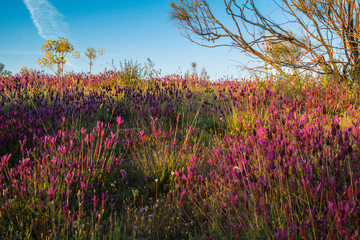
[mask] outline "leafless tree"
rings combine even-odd
[[[223,0],[224,7],[222,13],[213,6],[213,2],[206,0],[182,0],[170,2],[171,12],[171,19],[176,21],[186,37],[192,41],[202,46],[211,47],[225,46],[239,49],[247,55],[271,66],[282,75],[286,75],[288,70],[296,70],[302,72],[308,71],[313,73],[330,75],[339,80],[359,81],[360,73],[360,8],[359,0],[271,0],[282,15],[265,15],[263,10],[255,0]]]

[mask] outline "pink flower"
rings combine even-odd
[[[12,154],[8,154],[2,157],[1,158],[0,166],[0,170],[4,167],[8,167],[8,162]]]
[[[121,117],[122,116],[117,116],[116,119],[117,125],[118,130],[120,126],[124,121]]]
[[[184,190],[183,188],[180,196],[179,205],[182,207],[184,204],[182,200],[183,196],[184,196],[186,192],[185,188]]]

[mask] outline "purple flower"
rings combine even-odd
[[[278,239],[283,240],[287,239],[287,230],[281,231],[281,230],[279,227],[278,230],[275,234],[275,238]]]
[[[58,191],[58,187],[55,188],[51,187],[48,189],[48,195],[49,201],[53,201],[55,198],[56,192]]]
[[[86,184],[86,178],[84,177],[82,178],[81,179],[81,183],[80,183],[82,190],[85,190],[87,188],[88,184],[87,182]]]
[[[66,197],[66,191],[61,191],[61,197],[62,201],[65,201]]]
[[[105,209],[105,204],[108,200],[109,195],[105,193],[102,193],[102,200],[101,205],[102,203],[102,209]]]
[[[98,200],[99,202],[98,195],[96,194],[94,195],[93,195],[92,199],[91,199],[93,203],[93,208],[95,211],[97,204]]]
[[[126,177],[127,173],[123,170],[121,172],[122,180],[124,181]]]
[[[63,208],[63,213],[64,219],[67,219],[68,217],[69,209],[67,204],[64,204],[62,208]]]
[[[66,183],[67,187],[68,191],[69,190],[71,185],[73,181],[73,179],[72,181],[73,176],[71,172],[66,172],[64,175],[64,179]]]
[[[54,186],[55,186],[56,183],[58,178],[54,176],[50,175],[52,176],[49,176],[51,185]]]

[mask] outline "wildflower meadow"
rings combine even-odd
[[[360,239],[360,88],[353,86],[329,84],[323,79],[315,79],[309,76],[269,77],[250,80],[223,79],[210,81],[195,74],[175,75],[138,79],[128,78],[120,71],[107,71],[93,75],[73,73],[60,77],[33,71],[0,77],[0,239],[242,239]]]

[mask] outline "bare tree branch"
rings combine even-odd
[[[357,81],[360,76],[360,8],[359,0],[273,0],[273,2],[282,13],[286,21],[282,22],[277,21],[269,16],[265,16],[257,5],[255,0],[223,0],[224,8],[221,14],[216,15],[212,12],[216,9],[206,0],[181,0],[170,2],[171,12],[171,19],[177,22],[179,27],[187,38],[191,41],[205,47],[220,47],[224,46],[239,49],[248,56],[268,64],[281,74],[285,75],[290,70],[298,70],[335,76],[341,81],[346,79],[352,81]]]

